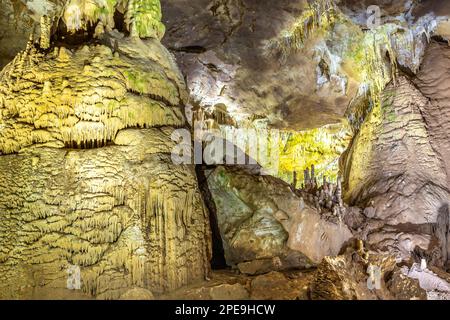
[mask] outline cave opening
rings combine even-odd
[[[81,28],[75,31],[69,31],[67,26],[63,19],[59,19],[56,31],[52,37],[52,42],[58,45],[71,46],[76,47],[88,43],[95,41],[94,37],[96,25],[90,22],[87,24],[85,29]]]
[[[212,270],[219,270],[228,268],[225,257],[222,238],[220,234],[219,224],[218,223],[216,206],[210,191],[207,180],[208,178],[205,172],[206,167],[201,165],[196,165],[196,172],[199,188],[208,211],[211,232],[212,254],[211,260],[210,262]]]
[[[126,28],[125,17],[124,13],[120,12],[119,10],[115,10],[114,13],[113,20],[114,18],[114,25],[115,29],[127,36],[130,34]]]

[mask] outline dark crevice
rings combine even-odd
[[[172,51],[188,53],[192,53],[199,54],[206,52],[208,49],[204,48],[206,47],[198,46],[187,46],[183,47],[174,47],[168,48]]]
[[[201,193],[209,214],[209,218],[211,231],[212,251],[211,268],[214,270],[223,269],[227,268],[224,252],[223,243],[218,224],[216,206],[212,197],[211,191],[209,189],[205,172],[206,167],[200,165],[196,165],[196,173],[198,181],[199,187]]]
[[[115,10],[113,18],[114,18],[114,28],[118,31],[126,35],[129,33],[125,26],[125,18],[123,13],[117,10]]]
[[[85,44],[96,42],[94,38],[96,24],[88,23],[86,29],[87,30],[82,29],[72,32],[67,30],[67,27],[63,20],[64,19],[60,19],[55,33],[52,37],[52,42],[57,46],[76,47]]]
[[[447,45],[449,45],[449,40],[445,39],[443,36],[439,35],[432,35],[431,38],[433,40],[436,42],[441,43]]]
[[[91,140],[83,141],[79,143],[75,142],[76,141],[65,142],[64,144],[66,149],[94,149],[114,145],[113,141],[107,140],[99,140],[93,139]]]

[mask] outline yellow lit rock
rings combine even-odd
[[[342,123],[343,124],[331,125],[306,131],[298,132],[287,132],[282,134],[285,136],[285,143],[280,146],[280,157],[279,176],[288,182],[292,182],[293,178],[293,171],[297,172],[297,177],[300,182],[304,180],[303,174],[305,169],[309,168],[314,164],[317,176],[320,180],[325,175],[329,181],[336,181],[339,171],[339,156],[346,150],[351,138],[351,133],[348,124]]]
[[[83,146],[90,144],[104,145],[112,141],[119,130],[129,127],[150,127],[160,125],[182,126],[184,118],[178,106],[184,103],[186,93],[180,94],[180,88],[185,88],[181,76],[172,70],[173,62],[159,64],[136,60],[136,56],[129,57],[126,52],[118,57],[114,57],[110,48],[102,45],[84,47],[73,52],[63,47],[56,48],[54,52],[45,54],[37,51],[34,47],[21,53],[1,72],[0,101],[1,118],[4,128],[0,134],[0,150],[3,154],[18,152],[21,148],[35,144],[57,146]],[[159,46],[159,53],[163,60],[172,60],[170,54]],[[133,48],[133,41],[123,43],[124,51]],[[141,40],[133,40],[139,43],[139,47],[147,47]],[[158,48],[155,44],[149,44],[152,49]],[[151,43],[157,40],[145,40]]]
[[[173,130],[186,124],[181,107],[186,103],[187,95],[184,81],[171,55],[156,39],[120,38],[105,34],[102,44],[88,44],[72,48],[58,47],[44,51],[30,43],[0,74],[0,194],[0,298],[61,298],[65,297],[111,299],[132,295],[129,288],[141,288],[143,292],[161,293],[205,278],[210,268],[209,220],[198,186],[193,165],[174,165],[169,157],[175,143],[170,138]],[[85,14],[94,2],[84,2]]]

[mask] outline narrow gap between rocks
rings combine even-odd
[[[220,233],[217,217],[216,207],[207,183],[207,176],[205,172],[205,167],[201,165],[196,165],[196,173],[198,181],[200,191],[202,195],[209,214],[209,217],[211,232],[212,250],[211,267],[214,270],[226,269],[228,267],[226,263],[224,252],[223,243]]]

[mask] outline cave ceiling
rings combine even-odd
[[[252,0],[162,0],[163,22],[167,28],[162,42],[175,56],[184,75],[191,94],[190,104],[195,108],[213,109],[220,106],[239,124],[254,123],[255,119],[275,128],[301,130],[320,127],[324,125],[338,123],[348,115],[350,106],[360,94],[361,87],[364,83],[353,55],[349,49],[355,46],[354,39],[360,39],[367,30],[364,24],[367,19],[366,7],[377,4],[381,10],[381,23],[386,24],[393,23],[405,29],[416,29],[425,26],[416,23],[422,17],[439,17],[433,31],[437,35],[444,39],[450,38],[450,24],[446,17],[450,15],[450,4],[444,1],[399,1],[379,0],[363,1],[347,0],[337,1],[338,10],[345,18],[333,23],[332,30],[325,30],[328,26],[310,33],[300,50],[294,50],[283,56],[271,49],[271,44],[282,41],[309,6],[306,0],[259,1]],[[32,1],[0,0],[0,66],[4,66],[25,46],[30,34],[39,34],[39,21],[43,15],[54,16],[58,22],[70,1],[56,0],[36,0]],[[403,60],[407,70],[420,63],[408,61],[408,57],[402,59],[400,51],[399,63]],[[53,30],[57,26],[54,21]]]

